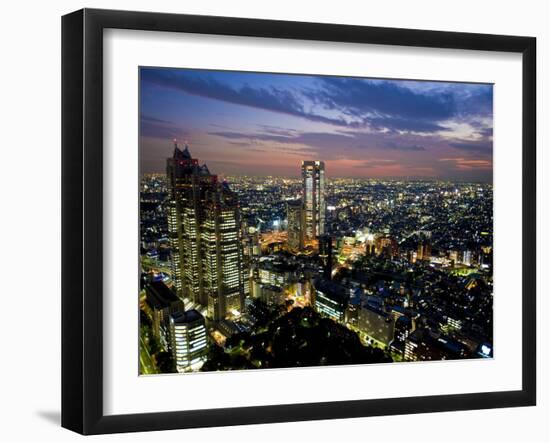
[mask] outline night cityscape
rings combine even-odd
[[[151,374],[485,358],[493,358],[493,270],[492,85],[485,85],[141,68],[140,163],[140,374]]]

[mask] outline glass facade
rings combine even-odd
[[[207,342],[207,335],[204,318],[197,310],[192,310],[185,312],[178,312],[170,316],[170,329],[172,353],[176,366],[177,372],[186,372],[198,370],[206,360]]]
[[[304,224],[303,231],[308,240],[314,240],[325,232],[325,214],[326,210],[325,195],[325,166],[323,161],[302,161],[301,173],[302,175],[302,185],[303,189],[302,194],[304,209]]]
[[[241,311],[244,301],[244,281],[245,275],[242,240],[240,229],[240,211],[237,199],[226,184],[218,182],[217,176],[210,173],[206,165],[199,165],[198,160],[192,158],[186,145],[183,151],[175,144],[174,155],[167,160],[167,174],[169,181],[169,192],[171,199],[168,228],[172,255],[172,268],[174,284],[180,297],[187,298],[196,304],[207,308],[208,316],[212,319],[218,321]]]

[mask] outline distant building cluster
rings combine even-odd
[[[395,361],[416,361],[492,357],[492,189],[489,185],[424,182],[373,181],[354,179],[326,179],[324,161],[302,161],[299,179],[271,177],[234,177],[221,180],[192,156],[187,145],[182,149],[175,143],[173,155],[167,159],[166,175],[157,174],[144,177],[141,189],[141,244],[142,290],[139,297],[142,314],[141,343],[145,350],[141,360],[142,373],[163,372],[168,366],[179,373],[200,370],[213,348],[226,353],[225,343],[233,336],[265,327],[257,316],[258,304],[283,315],[296,307],[312,307],[321,317],[333,320],[357,334],[364,345],[380,348]]]

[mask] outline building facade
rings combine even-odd
[[[460,343],[446,336],[431,331],[427,329],[416,329],[405,339],[404,359],[407,361],[426,361],[439,360],[460,359],[468,357],[465,347]]]
[[[223,319],[233,311],[241,311],[244,301],[244,281],[245,275],[242,239],[240,228],[240,213],[238,201],[233,193],[225,183],[219,183],[217,176],[209,172],[207,165],[200,165],[197,159],[192,158],[187,145],[182,151],[175,142],[173,157],[167,159],[167,173],[169,193],[169,204],[168,225],[172,259],[172,275],[177,295],[181,298],[187,298],[197,304],[208,308],[208,316],[215,321]]]
[[[302,198],[304,214],[303,235],[309,240],[317,239],[321,235],[325,233],[325,218],[326,214],[325,189],[325,166],[323,161],[302,161],[301,171],[302,183]]]
[[[313,304],[316,311],[323,316],[328,317],[340,323],[344,322],[346,312],[350,296],[348,291],[343,286],[326,279],[319,278],[315,280],[314,285],[315,291]]]
[[[302,228],[304,224],[304,213],[301,200],[293,200],[287,202],[287,215],[288,247],[291,252],[297,252],[303,249],[304,245],[304,237]]]
[[[323,263],[323,274],[324,278],[329,280],[332,278],[333,258],[333,238],[328,234],[324,234],[319,237],[319,255]]]
[[[189,310],[189,311],[173,313],[170,317],[170,325],[171,349],[177,372],[184,372],[195,371],[201,368],[206,360],[207,350],[207,334],[204,317],[197,310]]]
[[[392,317],[381,309],[369,304],[365,304],[358,310],[358,317],[357,328],[363,333],[369,337],[387,346],[388,346],[394,337],[394,321]]]
[[[207,296],[208,316],[217,321],[221,320],[229,316],[239,315],[244,306],[245,287],[244,289],[245,270],[242,244],[240,230],[240,218],[238,202],[235,196],[226,185],[222,184],[217,192],[211,195],[206,207],[206,215],[201,232],[201,239],[203,244],[204,278],[204,290]]]
[[[161,281],[150,281],[145,285],[146,297],[146,301],[147,305],[150,310],[152,319],[152,331],[154,336],[165,346],[168,341],[169,318],[170,314],[180,311],[184,309],[184,305],[180,298],[169,288]]]

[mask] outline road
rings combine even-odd
[[[148,375],[151,374],[157,374],[158,372],[154,363],[153,357],[150,354],[147,345],[145,344],[143,335],[140,335],[140,374]]]

